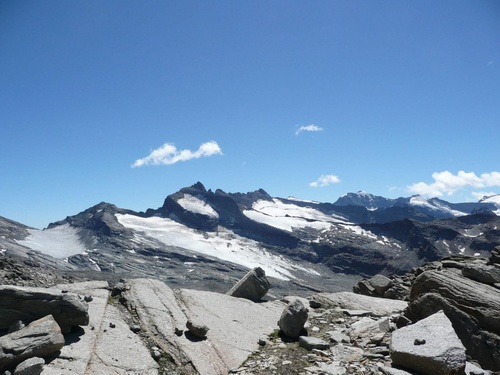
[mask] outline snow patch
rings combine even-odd
[[[358,235],[364,236],[369,238],[377,240],[378,238],[376,235],[371,232],[364,229],[359,226],[353,225],[349,226],[346,227],[353,232]]]
[[[312,274],[319,275],[316,271],[296,265],[282,256],[272,254],[265,250],[260,248],[258,242],[244,238],[225,228],[219,227],[217,233],[201,232],[194,230],[167,218],[154,217],[144,218],[128,214],[116,214],[117,221],[125,227],[136,231],[136,238],[155,239],[168,246],[178,247],[240,265],[251,269],[255,267],[262,267],[268,276],[284,280],[295,278],[290,271],[298,270]]]
[[[184,194],[184,197],[178,200],[177,199],[177,203],[182,206],[186,210],[198,214],[204,215],[213,218],[218,218],[219,216],[217,212],[209,205],[203,200],[197,197],[193,196],[189,194]]]
[[[23,240],[17,240],[19,244],[59,259],[63,259],[73,255],[84,253],[87,249],[78,236],[78,231],[68,224],[64,224],[48,229],[41,230],[35,229],[28,229],[30,235]]]
[[[425,207],[435,211],[445,212],[454,216],[463,216],[468,214],[451,208],[438,202],[430,202],[425,198],[419,195],[410,197],[409,205]]]
[[[335,215],[327,215],[311,207],[303,207],[292,204],[288,204],[278,199],[273,199],[273,201],[264,200],[260,200],[254,203],[251,210],[244,210],[244,215],[253,220],[270,226],[290,232],[295,228],[312,228],[318,230],[330,229],[332,223],[346,223],[345,218]]]

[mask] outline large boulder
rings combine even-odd
[[[278,326],[285,335],[290,338],[298,338],[300,334],[303,329],[308,317],[308,312],[306,308],[302,302],[298,299],[294,299],[284,309],[278,322]]]
[[[4,285],[0,287],[0,329],[7,329],[13,324],[20,320],[26,323],[30,322],[48,315],[52,315],[60,327],[63,333],[69,332],[73,326],[83,326],[89,323],[88,307],[87,303],[79,299],[77,295],[70,293],[63,293],[58,290],[27,287],[8,286]]]
[[[466,356],[464,347],[456,334],[450,321],[442,311],[437,313],[412,325],[397,330],[393,333],[390,348],[392,363],[395,366],[400,366],[409,370],[414,371],[424,375],[454,375],[465,374]]]
[[[465,277],[461,274],[461,270],[449,268],[445,268],[441,270],[433,270],[424,272],[415,279],[412,287],[409,306],[405,314],[411,321],[418,321],[442,310],[451,321],[458,336],[466,348],[467,354],[478,361],[482,367],[497,371],[500,370],[500,290],[493,286],[481,283]]]
[[[65,342],[64,337],[61,332],[60,328],[52,316],[49,315],[33,322],[27,326],[15,332],[0,337],[0,372],[4,371],[15,366],[20,363],[29,358],[36,357],[46,358],[55,354],[64,346]]]
[[[270,284],[267,278],[263,269],[259,267],[257,267],[250,271],[227,292],[228,295],[235,297],[248,299],[252,301],[257,302],[261,300],[269,290]]]

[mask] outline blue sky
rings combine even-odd
[[[292,196],[331,203],[344,193],[361,190],[392,198],[420,193],[453,201],[474,201],[483,194],[500,193],[500,4],[497,0],[472,1],[291,1],[159,1],[97,0],[49,1],[3,0],[0,4],[0,148],[0,215],[39,228],[103,201],[139,211],[161,206],[166,196],[200,180],[207,188],[242,193],[262,188],[278,198]]]

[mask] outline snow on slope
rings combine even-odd
[[[16,241],[20,244],[56,258],[62,259],[74,255],[83,253],[87,250],[77,234],[77,230],[68,224],[64,224],[50,229],[41,230],[35,229],[29,229],[30,235],[23,240]]]
[[[427,208],[436,211],[444,212],[450,214],[454,216],[463,216],[468,214],[466,213],[452,209],[449,207],[441,204],[435,201],[431,203],[425,198],[421,196],[417,195],[411,197],[409,203],[410,205],[426,207]]]
[[[273,199],[273,201],[264,200],[260,200],[254,203],[251,210],[245,210],[243,213],[249,218],[255,221],[269,225],[287,231],[292,232],[293,228],[302,228],[309,227],[318,230],[322,230],[329,229],[332,223],[346,223],[345,219],[339,216],[327,215],[311,207],[303,207],[292,204],[287,204],[278,199]]]
[[[178,200],[177,199],[177,203],[183,207],[184,209],[194,213],[201,214],[207,216],[211,218],[218,218],[218,213],[209,205],[204,201],[196,197],[189,194],[184,194],[184,197]]]
[[[137,234],[141,233],[147,237],[156,239],[168,246],[175,246],[244,266],[248,268],[261,267],[265,270],[266,275],[285,280],[289,280],[295,277],[289,272],[293,269],[320,275],[315,271],[296,265],[283,257],[271,254],[260,248],[258,242],[241,237],[230,231],[220,226],[218,233],[201,232],[191,229],[170,219],[157,217],[143,218],[128,214],[116,214],[117,221],[127,228],[134,230]]]

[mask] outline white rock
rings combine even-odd
[[[401,328],[393,333],[390,347],[391,353],[391,358],[394,365],[427,375],[432,375],[463,374],[465,369],[466,361],[465,349],[455,332],[450,321],[442,311],[440,311],[412,325]]]

